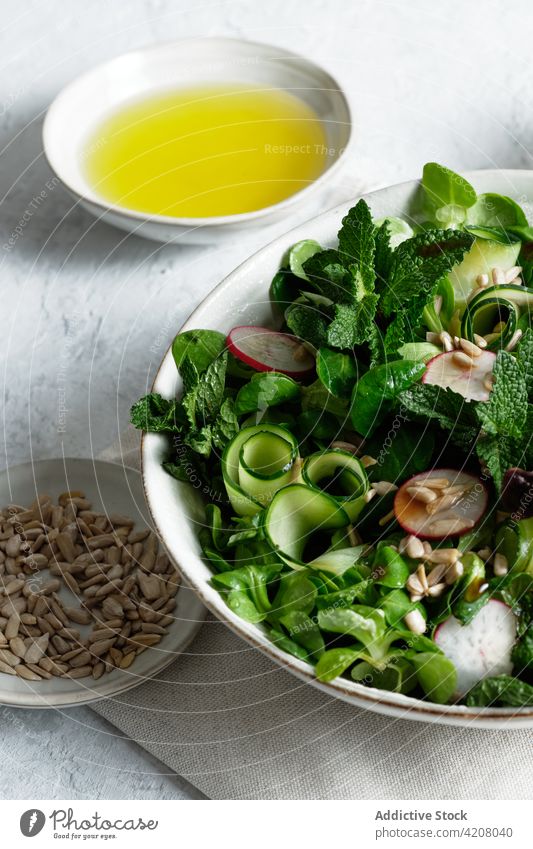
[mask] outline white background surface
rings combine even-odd
[[[51,175],[41,150],[40,135],[43,114],[52,98],[73,76],[121,51],[153,41],[200,35],[227,35],[266,41],[294,49],[325,65],[347,87],[352,103],[357,144],[347,172],[323,204],[328,206],[361,190],[419,176],[423,162],[435,159],[458,169],[489,167],[530,168],[533,137],[533,9],[527,0],[447,0],[439,5],[422,0],[289,0],[209,2],[181,0],[90,0],[29,0],[17,5],[0,0],[0,215],[2,407],[5,417],[2,465],[60,455],[91,456],[114,440],[127,421],[129,406],[146,389],[169,341],[194,306],[225,274],[275,233],[259,233],[213,248],[165,247],[128,236],[92,220],[60,187],[46,188]],[[87,709],[29,713],[0,707],[0,798],[181,798],[190,792],[182,782]],[[22,232],[11,249],[2,247],[22,218]],[[65,389],[65,433],[59,433],[61,390]],[[316,203],[300,216],[300,221],[318,211]],[[29,204],[44,191],[38,208]],[[298,222],[293,219],[277,231]]]

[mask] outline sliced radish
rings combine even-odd
[[[434,635],[434,641],[455,666],[457,671],[457,698],[462,697],[475,685],[484,678],[505,674],[509,675],[512,671],[511,652],[517,636],[517,618],[510,608],[499,600],[491,599],[481,609],[473,620],[467,625],[462,625],[453,615],[436,628]]]
[[[394,502],[394,510],[397,521],[408,534],[428,539],[441,539],[460,536],[472,530],[483,517],[488,503],[488,492],[482,481],[474,475],[453,469],[443,468],[417,474],[404,483],[397,491]]]
[[[237,326],[231,330],[227,338],[227,345],[230,352],[244,363],[259,371],[278,371],[294,378],[300,378],[311,372],[315,366],[314,358],[301,341],[292,335],[256,326]]]
[[[491,351],[483,351],[481,355],[471,360],[472,366],[466,367],[460,362],[461,356],[455,356],[461,352],[451,351],[436,355],[427,364],[426,370],[422,378],[423,383],[450,389],[464,397],[466,401],[488,401],[490,394],[489,383],[492,375],[496,354]]]

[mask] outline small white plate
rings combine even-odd
[[[94,215],[124,230],[161,242],[210,243],[226,237],[233,238],[239,230],[272,224],[306,201],[311,192],[326,187],[344,156],[351,140],[351,115],[346,96],[336,80],[322,68],[302,56],[279,47],[232,38],[209,37],[189,39],[154,45],[123,54],[85,73],[63,89],[50,106],[43,127],[44,152],[53,170],[73,196]],[[270,86],[288,91],[299,97],[313,109],[323,123],[328,150],[327,163],[321,175],[306,187],[278,203],[249,213],[206,218],[182,218],[147,214],[108,202],[96,192],[84,173],[83,157],[86,140],[100,122],[124,104],[154,93],[213,81]]]
[[[96,681],[90,678],[79,679],[57,678],[35,682],[0,673],[0,703],[18,707],[39,708],[80,705],[118,694],[145,682],[163,669],[185,650],[203,623],[206,612],[198,597],[187,587],[181,586],[178,592],[175,619],[159,646],[148,649],[138,656],[128,670],[113,670]],[[10,468],[0,473],[0,506],[10,503],[29,505],[38,494],[46,493],[55,498],[67,489],[81,489],[97,509],[107,513],[117,512],[130,516],[140,529],[151,523],[147,513],[140,475],[136,470],[116,464],[86,459],[72,459],[68,458],[27,463]],[[60,595],[74,602],[68,589],[62,589]],[[45,569],[43,578],[49,575]]]

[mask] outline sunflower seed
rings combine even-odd
[[[421,635],[427,630],[426,622],[423,616],[419,610],[417,609],[411,611],[404,617],[404,621],[408,629],[413,633]]]
[[[109,650],[109,655],[112,661],[115,666],[119,666],[121,661],[123,657],[123,653],[118,648],[112,647]]]
[[[75,679],[87,677],[92,674],[92,668],[89,664],[81,667],[76,668],[68,669],[63,673],[63,677],[69,677]]]
[[[7,556],[15,558],[19,555],[21,543],[21,538],[19,534],[13,534],[7,541],[5,545],[5,552]]]
[[[112,547],[107,548],[105,554],[105,558],[107,563],[113,566],[120,563],[121,555],[121,551],[119,547],[115,546],[110,546]]]
[[[124,614],[124,610],[121,604],[117,600],[113,598],[108,597],[104,599],[102,607],[104,614],[110,618],[117,617],[122,617]]]
[[[76,668],[84,666],[91,663],[91,654],[88,650],[83,650],[70,660],[70,668]]]
[[[438,496],[433,490],[429,488],[424,486],[417,486],[411,486],[406,489],[407,493],[414,499],[423,503],[428,504],[436,500]]]
[[[473,364],[472,358],[463,351],[456,351],[452,356],[452,360],[454,364],[465,370],[472,368]]]
[[[482,352],[481,348],[477,345],[464,338],[459,339],[459,344],[465,354],[472,358],[476,358],[481,356]]]
[[[487,346],[487,340],[482,336],[478,334],[474,333],[474,340],[478,347],[484,350]]]
[[[65,654],[71,650],[71,647],[68,642],[59,635],[56,635],[51,638],[51,643],[58,653],[62,655]]]
[[[42,678],[47,679],[52,679],[52,673],[48,672],[43,669],[38,665],[34,664],[26,664],[27,668],[37,674]]]
[[[22,638],[17,636],[9,641],[9,647],[13,654],[19,658],[24,659],[26,652],[26,647]]]
[[[58,502],[61,506],[65,506],[74,498],[84,498],[86,497],[84,492],[77,490],[69,490],[61,493],[58,497]]]
[[[150,533],[150,529],[143,529],[145,530],[133,531],[128,535],[128,543],[133,544],[140,542],[146,539]]]
[[[427,595],[434,598],[438,597],[443,594],[447,587],[446,583],[442,582],[443,583],[438,583],[433,585],[428,588]]]
[[[115,641],[115,637],[103,640],[99,640],[91,644],[90,650],[93,655],[99,656],[103,654],[109,650],[113,645]]]
[[[96,549],[109,547],[115,544],[115,539],[112,535],[108,534],[100,534],[99,536],[95,536],[87,540],[86,541],[86,545],[91,551]]]
[[[397,491],[398,487],[397,485],[388,481],[373,481],[372,485],[379,497],[380,496],[384,496],[396,491]]]
[[[92,620],[91,614],[87,611],[80,608],[66,607],[64,609],[65,613],[69,620],[73,621],[77,624],[85,625],[89,624]]]
[[[415,559],[418,559],[424,556],[424,547],[422,541],[412,535],[407,538],[404,550],[408,557]]]
[[[150,647],[158,644],[161,640],[161,636],[156,634],[143,634],[141,633],[129,638],[128,641],[131,644],[139,645],[145,647]]]
[[[105,670],[105,666],[103,662],[99,661],[93,666],[92,671],[92,675],[93,679],[97,680],[103,676]]]
[[[9,640],[16,637],[18,634],[21,618],[18,613],[13,613],[9,618],[7,622],[5,627],[4,632],[5,637]]]
[[[138,580],[139,587],[143,595],[147,600],[152,601],[158,598],[161,594],[161,587],[160,582],[157,576],[148,576],[139,571]]]
[[[29,613],[24,613],[20,615],[20,623],[27,625],[34,625],[38,622],[35,616]]]
[[[32,669],[27,666],[20,664],[15,669],[16,674],[20,677],[27,680],[38,681],[42,680],[42,676],[33,671]]]
[[[463,575],[464,571],[464,565],[458,560],[449,566],[446,572],[445,579],[447,585],[451,585]]]
[[[41,658],[45,653],[49,643],[49,634],[44,634],[33,642],[28,649],[25,655],[25,659],[27,663],[38,663]]]
[[[447,510],[461,500],[465,494],[463,489],[460,492],[444,494],[432,503],[426,505],[426,512],[431,515]]]
[[[493,568],[494,574],[498,577],[502,577],[507,574],[508,570],[508,561],[506,556],[500,553],[495,553],[493,561]]]
[[[80,632],[78,630],[71,628],[63,628],[57,632],[59,636],[67,640],[79,641],[81,638]]]
[[[434,549],[427,558],[431,562],[437,564],[454,564],[459,558],[460,554],[459,549],[453,548]]]
[[[23,579],[15,579],[17,580],[10,581],[5,587],[4,591],[6,596],[8,596],[18,592],[24,586],[25,582]]]
[[[441,535],[452,535],[459,532],[464,529],[472,528],[475,524],[473,520],[459,517],[452,518],[437,520],[428,525],[430,533]]]
[[[108,627],[104,628],[99,628],[93,631],[89,636],[89,642],[91,643],[103,640],[108,638],[117,636],[120,630],[122,624],[121,622],[118,629]]]
[[[21,614],[26,612],[27,606],[27,601],[23,598],[11,598],[3,604],[0,608],[0,613],[8,619],[13,613],[17,613]]]
[[[448,565],[444,563],[440,563],[435,566],[428,575],[427,578],[428,588],[432,587],[442,582],[447,571]]]
[[[72,564],[76,558],[76,553],[73,541],[68,533],[59,533],[56,539],[56,542],[64,560]]]
[[[0,660],[9,665],[10,666],[14,666],[18,665],[21,661],[19,657],[15,655],[8,649],[0,649]]]
[[[144,621],[141,625],[141,629],[143,633],[149,633],[153,634],[166,635],[166,629],[160,625],[153,623],[144,623]]]

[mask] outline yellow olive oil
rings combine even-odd
[[[251,212],[279,202],[307,186],[323,172],[328,154],[324,126],[314,111],[299,98],[286,91],[258,86],[211,84],[156,94],[124,106],[101,123],[87,141],[82,157],[86,175],[96,192],[109,202],[148,214],[198,218]]]

